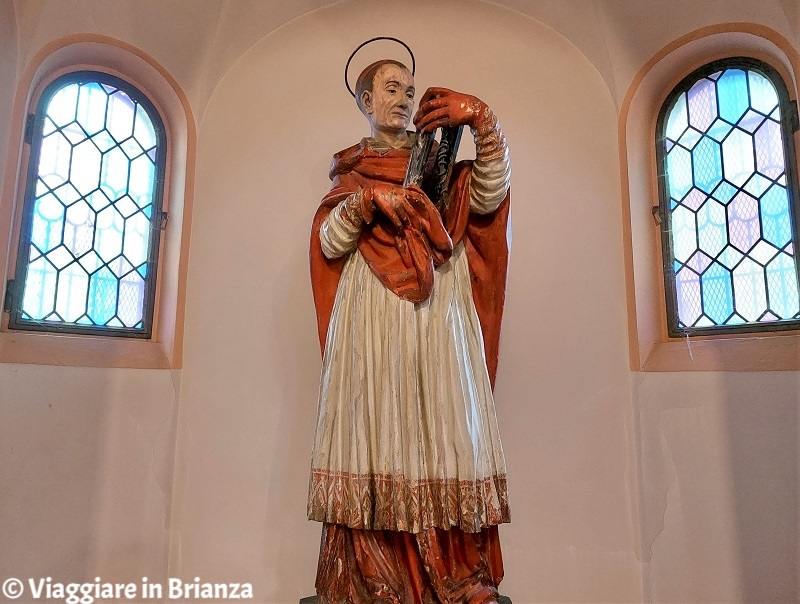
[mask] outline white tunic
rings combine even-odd
[[[446,529],[457,526],[470,533],[509,520],[504,460],[484,353],[481,329],[472,296],[469,268],[464,243],[459,243],[448,261],[435,269],[433,292],[427,301],[416,304],[401,299],[379,282],[356,247],[358,231],[341,219],[339,207],[331,212],[320,230],[323,251],[329,259],[349,253],[339,281],[324,351],[317,424],[313,448],[308,510],[309,519],[347,525],[359,529],[384,529],[419,532],[435,527]],[[507,193],[510,171],[507,153],[502,159],[474,164],[470,186],[471,210],[484,214],[495,210]]]

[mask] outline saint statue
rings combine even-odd
[[[442,88],[430,88],[422,97],[414,121],[417,132],[408,132],[415,96],[413,74],[402,62],[386,59],[371,64],[359,75],[353,96],[371,126],[371,136],[333,156],[329,174],[333,184],[314,217],[310,248],[311,273],[323,362],[308,500],[308,518],[324,523],[316,586],[322,603],[480,604],[497,602],[503,571],[497,525],[510,521],[504,457],[498,431],[492,390],[496,368],[507,269],[510,165],[506,141],[494,113],[479,98]],[[457,163],[452,169],[446,204],[436,204],[418,187],[402,187],[416,135],[452,126],[469,126],[476,141],[476,160]]]

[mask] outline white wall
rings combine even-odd
[[[788,602],[797,600],[797,587],[798,421],[800,406],[800,376],[795,372],[747,373],[705,373],[636,373],[634,395],[641,438],[640,448],[645,594],[650,601],[765,602]]]
[[[0,526],[3,537],[0,549],[0,576],[22,579],[52,577],[55,582],[93,581],[95,576],[122,581],[139,581],[142,575],[159,582],[165,578],[176,416],[177,384],[169,371],[77,368],[0,364]]]

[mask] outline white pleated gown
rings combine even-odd
[[[504,462],[492,393],[485,360],[481,329],[472,296],[468,262],[463,243],[457,245],[450,260],[436,268],[431,297],[423,303],[406,302],[382,285],[354,245],[357,235],[333,210],[322,230],[323,251],[330,257],[350,247],[338,286],[324,350],[317,423],[312,454],[312,467],[308,504],[308,518],[362,529],[387,529],[417,533],[434,527],[446,529],[456,526],[469,533],[510,520]],[[509,171],[507,157],[473,173],[472,205],[485,212],[494,210],[506,194]],[[506,186],[492,196],[481,195],[476,177],[495,184],[500,173]]]

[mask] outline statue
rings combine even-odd
[[[476,97],[441,88],[430,88],[422,97],[414,121],[418,133],[408,132],[415,96],[413,73],[403,63],[388,58],[371,64],[359,76],[353,96],[372,127],[370,137],[334,155],[329,174],[333,183],[314,218],[310,248],[311,273],[323,359],[323,367],[308,500],[308,519],[324,522],[316,588],[322,603],[477,604],[496,602],[503,571],[497,525],[510,521],[503,452],[499,438],[492,392],[496,367],[506,277],[510,166],[505,138],[491,109]],[[402,187],[415,138],[443,127],[469,126],[476,140],[476,160],[455,164],[444,201],[431,199],[420,186]],[[426,175],[433,173],[435,161],[428,161]]]

